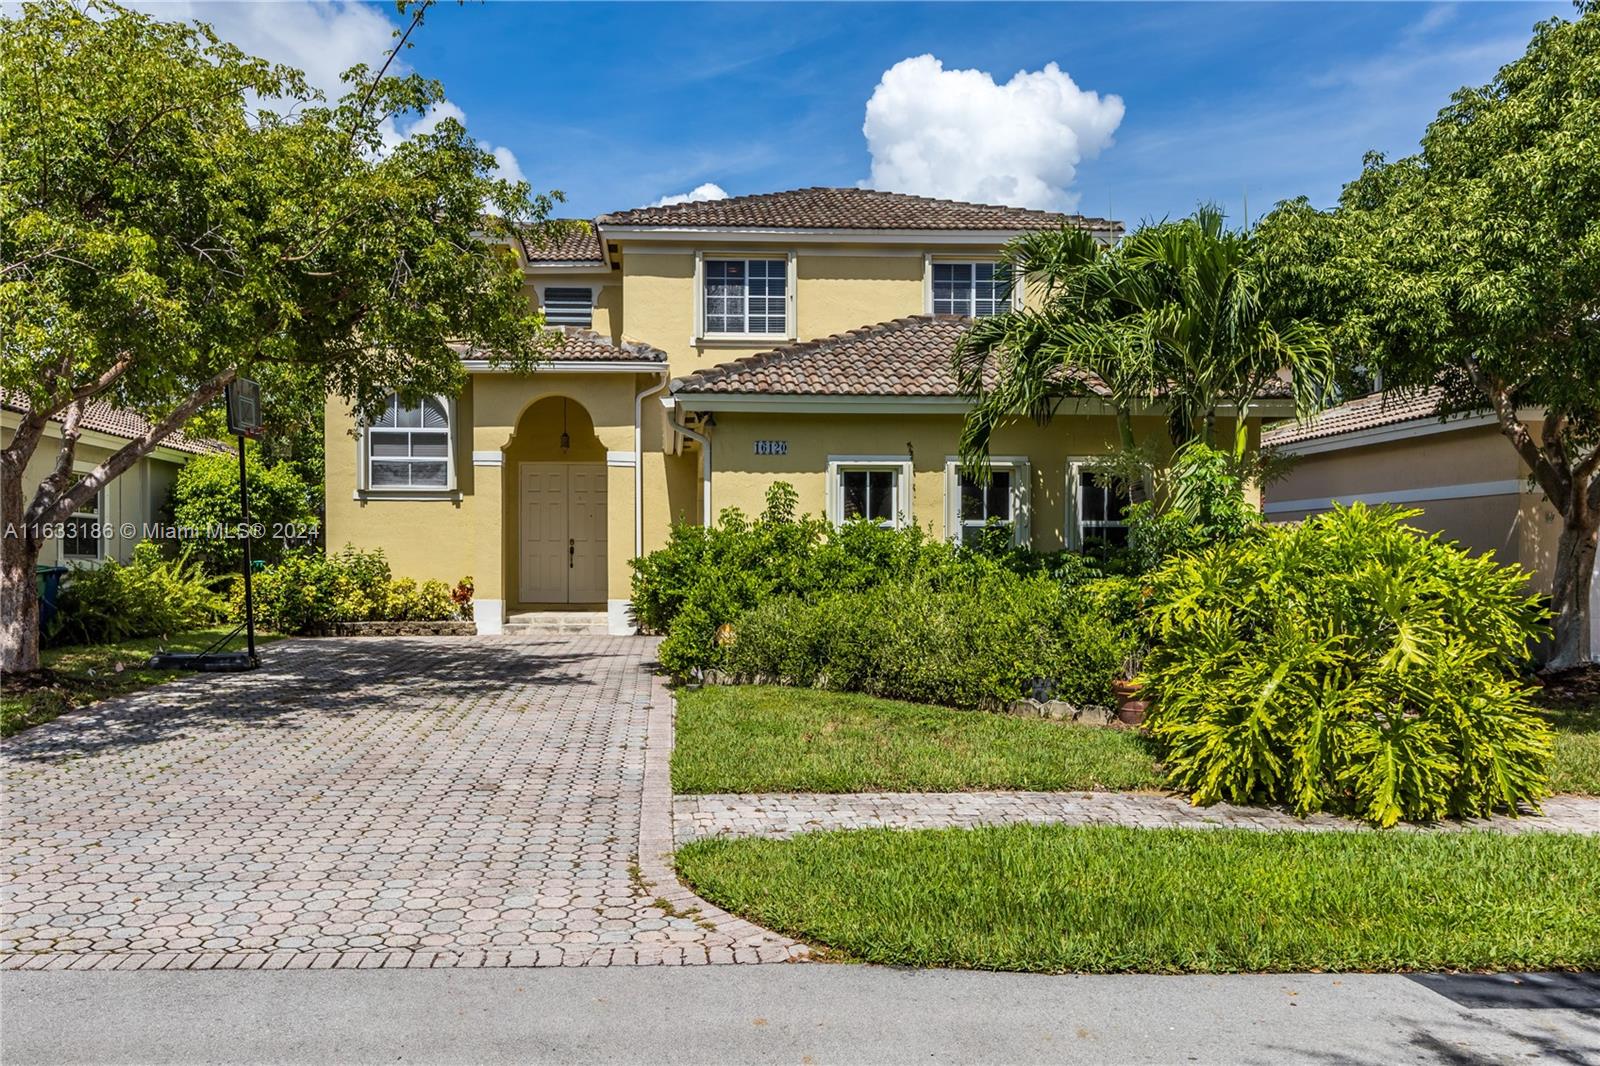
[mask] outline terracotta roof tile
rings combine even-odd
[[[665,363],[668,357],[664,351],[643,343],[625,340],[620,345],[614,344],[607,338],[591,330],[572,326],[548,327],[562,337],[561,346],[550,353],[552,359],[563,361],[588,362],[642,362]],[[464,345],[452,345],[463,359],[484,357],[477,350]]]
[[[1312,439],[1331,437],[1414,420],[1436,420],[1443,391],[1439,386],[1405,393],[1379,392],[1344,403],[1320,412],[1304,423],[1285,423],[1264,432],[1261,437],[1263,446],[1279,446]]]
[[[585,220],[565,219],[557,220],[561,224],[554,234],[541,234],[528,241],[531,263],[601,262],[604,257],[593,224]]]
[[[962,317],[920,315],[893,320],[812,341],[782,347],[712,367],[674,381],[673,393],[763,394],[768,395],[961,397],[953,363],[955,344],[971,322]],[[1091,381],[1092,389],[1102,393],[1105,387]]]
[[[970,318],[920,315],[897,319],[812,341],[778,348],[705,369],[673,381],[672,392],[679,394],[705,394],[849,396],[961,397],[953,363],[956,342],[970,324]],[[1109,389],[1096,376],[1080,373],[1079,378],[1095,395],[1109,396]],[[1263,389],[1263,399],[1289,396],[1289,383],[1278,381]]]
[[[102,402],[93,402],[87,405],[81,424],[82,428],[130,440],[141,438],[152,427],[147,419],[137,413]],[[192,454],[209,454],[232,451],[232,446],[225,442],[211,439],[190,437],[176,431],[163,439],[158,446]],[[12,392],[0,392],[0,407],[24,414],[32,408],[26,396]],[[64,412],[51,417],[51,422],[62,423],[65,418]]]
[[[1068,223],[1092,229],[1122,231],[1120,222],[1063,213],[995,205],[975,204],[892,192],[854,188],[811,187],[803,189],[628,210],[599,216],[598,225],[788,228],[803,229],[1014,230],[1042,229]]]

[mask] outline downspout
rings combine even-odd
[[[664,367],[660,372],[660,381],[637,393],[635,398],[633,423],[634,437],[634,514],[634,558],[643,556],[643,458],[642,433],[642,406],[645,398],[666,388],[669,380],[668,372]]]
[[[662,401],[669,411],[669,421],[673,429],[683,436],[700,444],[702,449],[703,509],[702,525],[709,528],[713,523],[712,493],[711,442],[709,436],[689,429],[678,421],[678,405],[674,399],[663,397]]]

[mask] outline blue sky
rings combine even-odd
[[[1565,1],[1515,4],[987,4],[444,4],[430,13],[406,61],[441,82],[474,135],[500,150],[537,187],[565,190],[568,214],[583,216],[640,205],[710,183],[729,194],[860,183],[944,195],[985,192],[1134,221],[1189,212],[1199,200],[1216,200],[1237,218],[1246,196],[1254,216],[1279,199],[1302,194],[1330,204],[1368,149],[1406,154],[1454,88],[1483,82],[1523,50],[1536,20],[1572,12]],[[269,6],[269,18],[248,17],[242,7],[184,6],[263,54],[326,68],[374,49],[373,30],[394,8],[305,4]],[[867,104],[891,67],[924,54],[935,58],[902,67],[880,94],[874,143],[862,133]]]

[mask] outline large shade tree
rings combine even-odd
[[[392,389],[408,397],[458,390],[465,376],[450,341],[464,341],[519,369],[532,369],[549,340],[524,297],[516,265],[494,238],[513,239],[546,220],[553,201],[496,177],[495,160],[449,119],[395,144],[395,118],[423,114],[442,99],[441,86],[416,76],[399,76],[357,67],[346,76],[348,93],[336,103],[325,100],[296,71],[249,57],[200,26],[166,22],[110,4],[39,0],[0,22],[0,386],[27,410],[0,455],[0,503],[5,524],[0,579],[0,668],[32,671],[39,666],[35,564],[50,530],[214,401],[239,374],[331,393],[370,413]],[[152,428],[80,476],[74,462],[85,406],[109,402],[145,414]],[[47,477],[25,498],[22,476],[55,419],[60,443],[49,443]],[[423,8],[401,8],[415,29]]]
[[[1589,609],[1600,523],[1600,12],[1581,4],[1576,20],[1553,19],[1538,25],[1525,55],[1501,69],[1489,85],[1459,90],[1426,131],[1418,154],[1390,162],[1373,155],[1332,211],[1318,211],[1303,199],[1281,205],[1262,223],[1261,232],[1277,290],[1335,329],[1337,349],[1345,359],[1380,371],[1385,388],[1403,390],[1443,385],[1442,413],[1488,412],[1563,522],[1554,565],[1555,668],[1591,660]]]
[[[1046,423],[1068,399],[1097,395],[1096,384],[1108,390],[1124,452],[1149,444],[1134,440],[1133,413],[1145,407],[1167,411],[1172,445],[1197,441],[1213,446],[1218,413],[1234,417],[1233,454],[1243,459],[1248,438],[1245,416],[1271,384],[1287,371],[1301,412],[1315,409],[1331,376],[1331,351],[1322,329],[1284,311],[1260,277],[1252,234],[1227,228],[1219,211],[1207,206],[1186,219],[1142,227],[1113,248],[1105,248],[1083,231],[1069,226],[1019,237],[1005,248],[1002,261],[1011,274],[1043,288],[1038,304],[977,321],[957,345],[956,366],[963,388],[975,401],[962,432],[961,451],[969,467],[980,471],[994,432],[1010,420],[1027,418]]]

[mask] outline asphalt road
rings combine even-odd
[[[1058,977],[826,965],[748,967],[158,973],[5,973],[0,976],[0,1061],[7,1063],[500,1063],[504,1062],[779,1063],[1139,1063],[1501,1063],[1513,1060],[1600,1064],[1600,975],[1422,979],[1368,975]]]

